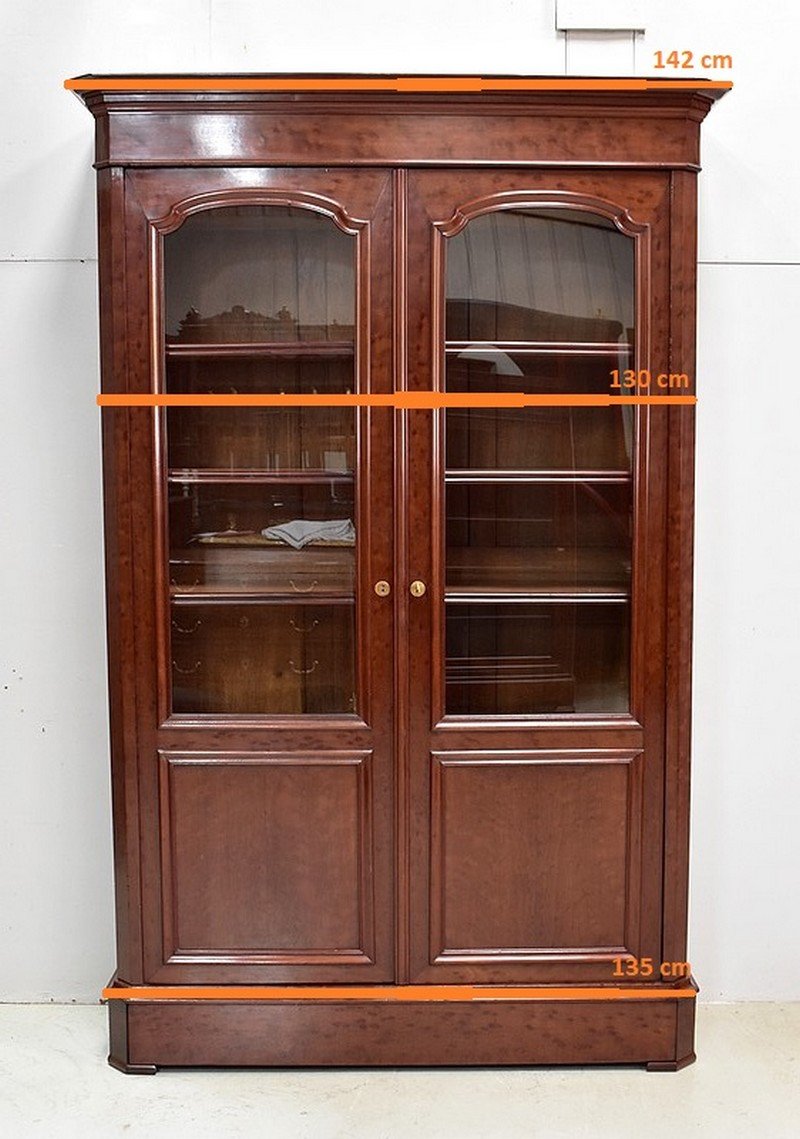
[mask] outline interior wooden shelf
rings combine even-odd
[[[173,468],[168,471],[167,477],[169,482],[178,484],[191,483],[289,483],[293,484],[330,483],[352,483],[354,479],[354,471],[303,468],[293,469],[223,468]]]
[[[500,352],[508,354],[528,354],[561,356],[588,355],[608,355],[617,356],[621,354],[630,355],[633,350],[631,344],[607,342],[508,341],[469,340],[446,340],[445,345],[446,355],[459,355],[465,352],[493,354]]]
[[[551,604],[616,603],[627,602],[630,597],[629,592],[620,590],[597,589],[587,588],[577,590],[566,587],[560,588],[552,587],[546,590],[533,591],[511,590],[472,590],[467,588],[445,589],[445,600],[446,604],[484,604],[488,605],[533,604]]]
[[[327,588],[305,592],[276,588],[257,590],[245,588],[238,590],[222,590],[204,586],[185,588],[170,586],[170,596],[173,604],[181,605],[214,604],[262,604],[302,606],[354,605],[355,599],[352,593],[337,592]]]
[[[254,545],[244,539],[240,545],[193,544],[187,547],[173,549],[169,562],[170,590],[173,597],[258,598],[272,598],[295,601],[326,599],[352,600],[354,590],[355,546],[311,546],[298,550],[281,545]]]
[[[614,548],[581,549],[577,556],[574,548],[508,547],[448,547],[446,560],[447,568],[446,596],[448,600],[463,599],[466,595],[506,599],[513,597],[559,597],[570,596],[595,598],[601,594],[621,598],[630,595],[630,566],[624,551]]]
[[[521,482],[526,483],[571,483],[626,484],[631,481],[631,473],[625,470],[492,470],[470,469],[446,469],[445,474],[445,483],[481,484],[486,483],[492,484]]]
[[[353,357],[355,350],[354,342],[343,341],[286,341],[242,343],[223,342],[203,343],[173,343],[166,341],[165,352],[168,359],[236,358],[281,357],[301,358],[306,357]]]

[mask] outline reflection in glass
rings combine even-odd
[[[632,407],[564,407],[449,409],[445,415],[445,482],[446,712],[461,715],[530,715],[560,713],[617,713],[629,709],[629,641],[633,516],[634,413]],[[605,218],[577,210],[520,207],[477,216],[447,243],[446,388],[455,392],[608,395],[611,369],[632,366],[634,335],[634,242]]]
[[[258,714],[268,711],[279,714],[319,714],[355,711],[354,678],[353,605],[344,603],[278,604],[265,599],[247,604],[173,602],[171,614],[173,709],[177,713]]]
[[[207,408],[169,408],[167,412],[170,468],[174,470],[215,469],[221,471],[239,470],[335,473],[352,475],[355,463],[355,441],[354,418],[352,409],[332,407],[311,408],[233,407]]]
[[[620,713],[628,709],[629,608],[623,603],[577,600],[548,603],[448,603],[446,607],[446,707],[449,714],[485,716],[541,715],[557,713]]]
[[[355,423],[352,409],[344,407],[252,407],[172,408],[168,411],[169,462],[172,468],[218,468],[222,469],[352,471],[354,466]],[[231,359],[167,359],[167,390],[178,393],[211,394],[321,394],[354,390],[352,350],[347,355],[271,356]]]
[[[354,588],[355,535],[352,481],[348,479],[309,483],[209,483],[180,478],[171,483],[170,508],[170,585],[183,592],[250,593],[268,589],[272,594],[315,593],[351,593]]]
[[[465,408],[449,409],[446,414],[446,462],[449,470],[543,472],[630,472],[632,459],[633,407],[615,408],[533,407],[518,409]]]
[[[354,238],[340,230],[328,217],[309,210],[283,206],[244,206],[207,210],[190,216],[179,229],[164,237],[165,317],[167,344],[326,342],[353,342],[355,275]]]
[[[513,481],[485,483],[455,482],[447,486],[447,593],[487,589],[497,593],[569,592],[579,588],[587,594],[612,589],[627,595],[630,579],[630,484],[626,480],[607,484],[581,481],[534,483]]]
[[[634,242],[605,217],[581,211],[519,207],[476,216],[447,244],[447,341],[511,341],[601,343],[630,342],[634,319]]]

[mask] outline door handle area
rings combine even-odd
[[[420,580],[415,580],[410,583],[409,589],[412,596],[416,598],[420,598],[424,596],[426,592],[426,584]]]

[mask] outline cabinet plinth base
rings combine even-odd
[[[615,994],[613,998],[598,997],[596,989],[555,990],[552,998],[539,988],[536,996],[492,996],[488,987],[478,997],[430,999],[373,996],[341,998],[198,999],[169,996],[154,999],[113,997],[109,1002],[112,1066],[127,1072],[151,1072],[169,1066],[287,1067],[522,1066],[572,1064],[642,1064],[655,1071],[678,1070],[693,1060],[694,987],[687,989],[664,989],[646,998]]]

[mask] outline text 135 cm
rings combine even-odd
[[[628,977],[638,977],[645,978],[657,976],[666,979],[688,978],[691,974],[691,966],[689,962],[681,961],[666,961],[658,963],[649,957],[615,957],[613,976],[617,978]]]

